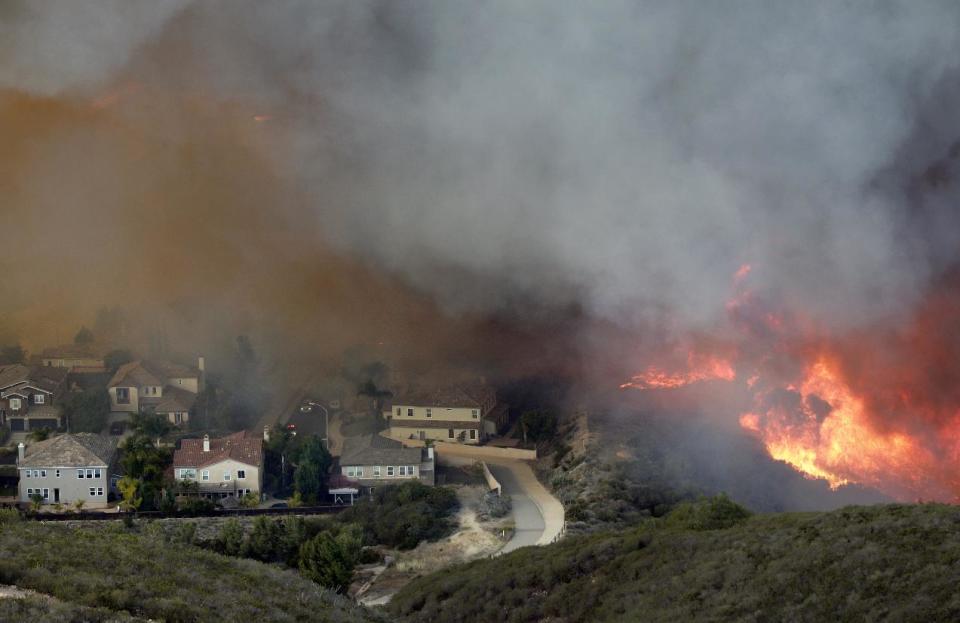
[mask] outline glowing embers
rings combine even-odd
[[[644,372],[632,376],[630,380],[620,385],[621,389],[635,389],[639,390],[658,389],[676,389],[698,382],[710,380],[723,380],[730,381],[735,379],[736,373],[730,361],[720,356],[690,352],[688,356],[686,369],[681,371],[669,371],[651,364]]]

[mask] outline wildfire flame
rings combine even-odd
[[[788,464],[806,476],[825,480],[832,489],[854,483],[872,487],[901,500],[932,499],[956,502],[960,493],[960,386],[960,339],[955,347],[949,337],[950,322],[960,314],[960,295],[933,296],[918,309],[914,318],[897,330],[863,330],[845,335],[829,335],[801,318],[762,305],[743,285],[751,270],[746,264],[734,276],[735,295],[727,307],[732,322],[742,333],[738,348],[712,352],[702,345],[687,357],[687,369],[675,372],[654,364],[621,385],[621,389],[677,389],[706,380],[740,381],[752,399],[752,406],[739,414],[739,424],[745,431],[758,437],[772,458]]]

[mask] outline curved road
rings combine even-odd
[[[528,463],[520,460],[483,458],[494,477],[501,483],[503,495],[510,495],[515,527],[514,535],[499,553],[507,553],[521,547],[532,545],[545,545],[554,541],[562,534],[564,523],[564,510],[562,505],[539,481]],[[446,453],[438,452],[439,462],[455,465],[471,465],[479,459],[462,456],[451,456],[448,449]]]

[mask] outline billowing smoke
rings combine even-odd
[[[820,336],[902,323],[957,264],[960,232],[954,210],[960,35],[960,6],[953,2],[884,2],[868,6],[833,2],[597,2],[297,1],[274,3],[228,1],[13,1],[0,5],[0,180],[7,225],[3,267],[9,296],[1,320],[37,330],[106,302],[156,310],[204,309],[194,331],[213,326],[229,333],[249,324],[331,352],[358,340],[377,344],[405,334],[407,344],[514,342],[517,335],[502,332],[501,320],[588,319],[594,329],[584,343],[606,353],[623,344],[621,329],[675,336],[730,332],[732,279],[749,264],[751,290],[775,309],[799,310]],[[549,356],[570,355],[561,344]]]

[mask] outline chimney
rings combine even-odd
[[[209,452],[210,448],[209,435],[205,434],[203,438],[203,452]]]
[[[270,438],[269,426],[264,426],[263,431],[263,438],[264,442],[269,442]]]
[[[205,372],[205,357],[203,356],[199,356],[198,359],[198,368],[201,373]]]
[[[23,442],[18,443],[18,463],[24,459],[25,455],[25,446]]]

